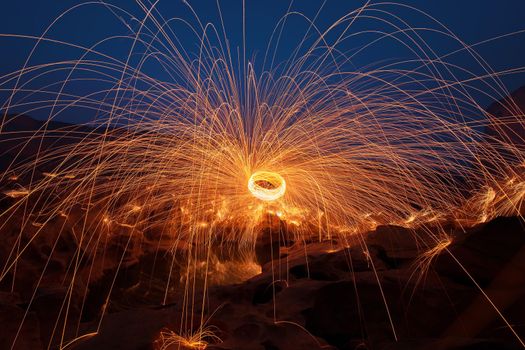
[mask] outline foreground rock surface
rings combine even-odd
[[[176,292],[168,305],[162,305],[161,286],[155,289],[155,279],[142,272],[151,269],[152,259],[147,257],[122,271],[125,277],[116,279],[116,291],[96,334],[78,340],[70,348],[79,349],[153,349],[160,330],[168,328],[176,332],[181,328],[181,314],[186,310],[187,319],[193,318],[193,328],[197,329],[202,314],[222,342],[210,340],[209,349],[243,349],[247,350],[306,349],[520,349],[521,345],[504,320],[509,322],[518,336],[525,337],[525,239],[524,221],[517,218],[499,218],[463,233],[455,232],[451,243],[433,256],[427,267],[421,258],[430,247],[413,238],[421,233],[398,227],[381,227],[365,236],[365,243],[338,250],[333,242],[298,244],[281,249],[281,257],[265,264],[260,274],[242,283],[210,287],[204,306],[197,295],[195,308],[184,309],[184,292]],[[30,307],[22,328],[18,327],[27,307],[22,296],[5,291],[0,294],[0,319],[4,326],[0,334],[0,348],[9,348],[15,334],[19,332],[16,349],[45,349],[55,325],[54,321],[64,299],[65,289],[41,291]],[[78,303],[72,302],[71,319],[77,321],[79,334],[89,333],[98,327],[98,314],[85,316],[90,306],[86,301],[82,316]],[[97,289],[104,290],[100,283],[89,286],[88,300],[95,306]],[[164,267],[172,260],[164,258],[156,260],[161,277],[170,270]],[[170,349],[185,349],[174,344]],[[82,296],[72,295],[73,300]]]

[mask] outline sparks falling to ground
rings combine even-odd
[[[417,246],[406,284],[414,284],[411,301],[429,280],[435,262],[446,255],[452,257],[517,344],[525,347],[522,334],[455,254],[454,245],[465,241],[471,228],[502,216],[521,216],[525,184],[525,147],[520,132],[525,129],[524,114],[514,100],[500,102],[505,118],[486,112],[477,101],[480,95],[497,101],[508,94],[502,78],[523,73],[523,66],[495,72],[474,49],[476,45],[467,45],[432,17],[405,5],[368,2],[324,28],[300,13],[289,10],[275,26],[263,57],[250,59],[246,52],[245,5],[243,1],[243,45],[238,49],[231,46],[219,6],[219,22],[204,24],[190,3],[183,4],[190,15],[166,20],[155,3],[137,1],[140,17],[111,3],[86,3],[66,11],[41,36],[1,35],[5,38],[33,41],[31,53],[20,69],[0,77],[0,87],[8,96],[1,108],[0,141],[2,152],[0,231],[3,238],[0,254],[0,290],[23,299],[24,309],[6,343],[12,350],[26,345],[24,337],[45,291],[60,290],[39,341],[44,348],[93,347],[105,337],[103,330],[111,316],[140,305],[175,306],[146,343],[161,349],[203,349],[233,340],[226,325],[213,324],[229,306],[218,289],[270,275],[272,280],[262,289],[254,290],[253,305],[274,303],[266,315],[273,327],[289,327],[312,347],[342,346],[336,336],[325,335],[303,309],[304,322],[290,317],[281,319],[276,295],[296,279],[331,280],[309,263],[325,259],[311,252],[312,246],[344,263],[353,274],[365,265],[380,292],[377,302],[384,308],[389,337],[397,342],[409,333],[401,333],[381,271],[397,266],[372,241],[384,227],[402,228],[406,239]],[[125,27],[126,35],[114,34],[89,44],[60,40],[50,34],[62,19],[82,10],[85,5],[99,8]],[[363,53],[387,41],[406,48],[407,59],[382,61],[359,69],[352,64]],[[287,59],[277,63],[280,42],[297,18],[305,28]],[[50,45],[76,51],[77,57],[36,64],[39,50]],[[452,49],[439,53],[425,37],[425,31],[448,38]],[[395,12],[410,11],[429,22],[426,28],[412,26]],[[90,116],[84,124],[67,124],[59,121],[72,112]],[[108,51],[107,44],[127,39],[125,55]],[[459,67],[451,58],[460,54],[469,58],[470,67]],[[363,347],[371,342],[364,331],[351,337],[362,340]],[[356,289],[344,292],[359,299],[357,277],[351,277]],[[366,323],[358,307],[355,323]],[[44,114],[40,122],[23,114]],[[255,331],[247,325],[239,336]],[[305,261],[304,272],[297,261]]]

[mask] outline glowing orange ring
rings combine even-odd
[[[277,173],[273,172],[265,171],[258,171],[252,174],[248,182],[248,188],[252,195],[259,199],[266,201],[273,201],[278,199],[283,196],[286,190],[286,183],[283,177]]]

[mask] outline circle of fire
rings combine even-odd
[[[273,172],[265,171],[258,171],[252,174],[248,182],[248,188],[254,197],[266,201],[273,201],[278,199],[283,196],[286,190],[286,183],[283,177],[277,173]]]

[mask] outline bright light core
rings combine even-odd
[[[265,171],[258,171],[252,174],[248,182],[248,188],[254,197],[266,201],[273,201],[278,199],[283,196],[286,190],[286,183],[283,177],[277,173],[273,172]]]

